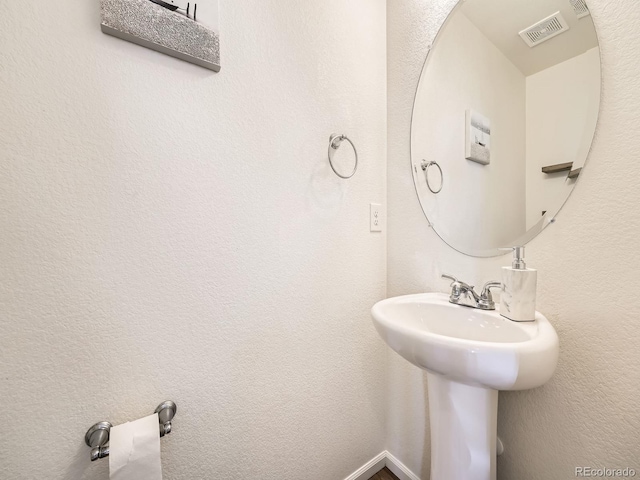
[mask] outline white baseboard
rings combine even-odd
[[[364,465],[357,470],[346,478],[344,480],[367,480],[385,467],[387,458],[387,452],[383,451]]]
[[[400,480],[421,480],[419,476],[414,473],[399,460],[389,452],[385,452],[386,454],[386,464],[387,468],[393,472]]]
[[[376,473],[383,469],[385,466],[401,480],[422,480],[410,470],[401,462],[397,458],[387,451],[383,451],[353,473],[343,480],[368,480]]]

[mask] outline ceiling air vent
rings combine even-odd
[[[576,15],[579,19],[590,15],[590,12],[585,1],[583,0],[569,0],[570,3]]]
[[[518,33],[530,47],[534,47],[547,40],[555,36],[568,30],[569,26],[568,24],[559,12],[558,12],[540,21],[526,29]]]

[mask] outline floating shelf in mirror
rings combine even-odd
[[[547,167],[542,167],[541,171],[547,174],[556,173],[564,171],[570,171],[573,165],[573,162],[567,162],[569,163],[564,163],[546,166]]]
[[[424,51],[427,56],[417,89],[411,124],[411,170],[418,197],[424,212],[435,232],[451,247],[465,254],[482,257],[500,255],[498,247],[525,244],[551,223],[577,184],[578,176],[585,164],[595,131],[600,102],[600,51],[593,19],[588,10],[577,12],[568,0],[465,0],[455,7],[440,30],[431,48]],[[420,163],[424,158],[437,160],[447,184],[437,196],[429,190]],[[563,30],[534,43],[524,41],[518,32],[544,30],[541,25],[551,17],[562,18]],[[570,158],[574,161],[557,164],[557,158]],[[569,176],[550,173],[567,172]]]

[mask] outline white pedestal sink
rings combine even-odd
[[[410,362],[428,372],[429,409],[431,428],[431,480],[496,480],[496,443],[498,391],[530,389],[543,385],[550,379],[557,365],[559,346],[557,334],[546,318],[536,311],[536,321],[519,323],[504,318],[495,311],[486,311],[450,304],[447,295],[440,293],[428,293],[391,298],[376,303],[372,309],[372,315],[376,329],[390,347]]]

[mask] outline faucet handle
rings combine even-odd
[[[478,301],[478,308],[485,310],[496,310],[496,305],[491,294],[491,288],[502,288],[502,283],[498,282],[486,282],[482,288],[482,293],[480,293],[480,298]]]
[[[460,283],[457,278],[451,275],[446,274],[442,274],[441,277],[447,279],[452,280],[452,286],[454,282],[455,283]]]
[[[495,288],[502,288],[502,282],[486,282],[482,288],[482,293],[489,293],[490,289]]]
[[[450,296],[450,301],[453,303],[457,303],[457,299],[459,299],[462,294],[464,289],[469,289],[473,290],[473,287],[470,287],[463,282],[460,281],[454,276],[446,274],[442,274],[441,276],[452,281],[450,285],[451,289]]]
[[[483,296],[490,296],[491,294],[490,289],[493,288],[502,288],[502,283],[497,281],[490,281],[484,284],[481,294]]]
[[[502,288],[502,283],[495,281],[491,281],[486,283],[483,287],[480,297],[480,302],[481,308],[491,310],[495,309],[495,304],[491,292],[491,288]]]
[[[465,289],[469,290],[473,290],[474,286],[468,284],[460,280],[459,280],[454,276],[446,274],[442,274],[441,277],[447,279],[452,280],[451,286],[455,288],[456,287]]]

